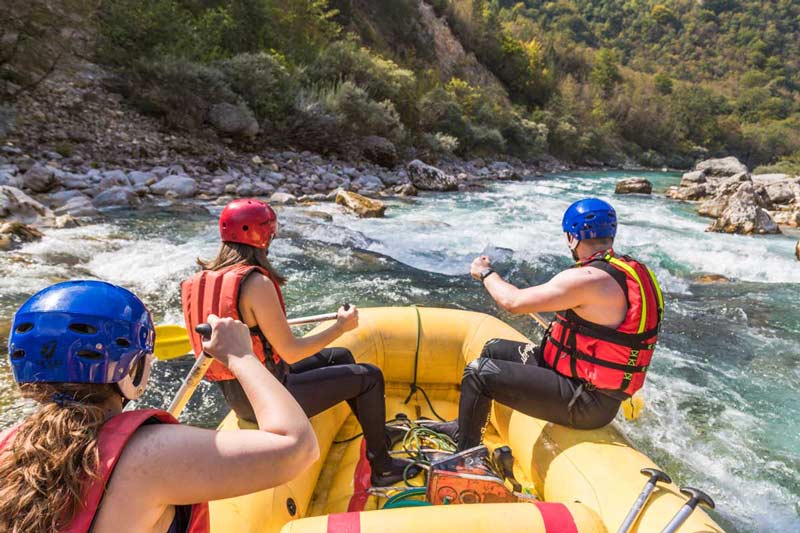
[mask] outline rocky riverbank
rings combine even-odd
[[[693,171],[683,174],[679,186],[670,188],[666,193],[667,197],[679,200],[695,202],[698,214],[714,219],[708,230],[720,232],[748,234],[767,234],[780,232],[780,226],[800,227],[800,177],[783,174],[751,174],[746,166],[733,157],[698,162]]]
[[[419,191],[450,191],[480,188],[484,182],[519,179],[523,176],[568,169],[567,165],[549,157],[531,165],[515,159],[496,161],[450,159],[437,161],[435,167],[412,157],[404,163],[389,142],[379,137],[369,138],[360,158],[351,160],[283,148],[266,148],[210,125],[207,129],[189,134],[164,129],[163,124],[128,107],[120,95],[109,90],[103,71],[85,64],[79,70],[58,73],[16,103],[14,115],[4,118],[8,134],[0,147],[0,221],[47,227],[60,227],[81,223],[108,209],[135,208],[149,204],[192,202],[224,203],[235,197],[256,196],[278,204],[335,201],[340,192],[372,198],[376,203],[366,216],[382,213],[380,197],[414,195]],[[31,236],[17,225],[6,227],[6,248]],[[357,200],[339,202],[363,216],[360,207],[369,203]]]

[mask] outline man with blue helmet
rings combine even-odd
[[[492,267],[488,256],[477,257],[471,265],[471,275],[482,283],[499,306],[511,313],[557,312],[539,345],[494,338],[485,345],[480,357],[466,366],[462,382],[458,421],[429,425],[454,437],[461,451],[480,444],[493,400],[533,417],[580,429],[592,429],[606,425],[614,418],[622,401],[629,398],[642,386],[656,343],[664,306],[661,292],[652,270],[629,256],[619,256],[612,250],[617,228],[617,214],[611,205],[601,199],[589,198],[572,203],[565,213],[561,224],[576,265],[541,285],[520,289],[505,281]]]
[[[295,477],[319,457],[315,435],[300,406],[254,355],[248,328],[239,321],[208,316],[213,336],[203,347],[239,379],[256,413],[259,429],[224,433],[180,425],[168,412],[152,409],[122,412],[124,403],[141,397],[146,386],[153,352],[155,331],[150,314],[139,298],[123,288],[99,281],[74,281],[55,284],[30,297],[15,314],[7,350],[13,373],[23,396],[38,402],[38,410],[14,427],[0,434],[0,531],[59,531],[204,533],[210,530],[207,501],[237,496],[277,486]]]

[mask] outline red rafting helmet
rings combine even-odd
[[[271,207],[266,203],[256,199],[237,199],[227,204],[220,215],[219,224],[221,240],[227,242],[233,242],[245,244],[259,248],[267,247],[277,231],[277,216]]]

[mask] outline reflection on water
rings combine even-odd
[[[663,284],[668,302],[662,339],[649,375],[646,412],[637,422],[619,422],[632,440],[682,484],[701,486],[716,497],[719,519],[730,531],[798,531],[800,488],[800,351],[800,313],[796,305],[800,270],[793,254],[794,241],[786,237],[749,237],[704,233],[709,221],[695,216],[687,206],[658,197],[612,196],[614,182],[625,173],[588,173],[496,185],[482,192],[420,196],[417,200],[391,201],[386,219],[355,219],[331,204],[280,209],[281,235],[270,257],[290,278],[285,295],[291,316],[328,312],[347,300],[363,306],[416,304],[482,310],[499,316],[538,340],[540,333],[528,318],[503,315],[467,273],[470,259],[483,251],[494,257],[497,269],[518,285],[540,283],[570,264],[560,227],[561,214],[570,202],[584,195],[602,195],[616,206],[621,222],[617,248],[649,263]],[[181,322],[178,282],[194,270],[194,259],[214,255],[217,246],[216,219],[220,207],[157,210],[117,213],[93,226],[53,231],[42,241],[0,257],[0,335],[4,342],[12,312],[29,294],[55,281],[76,277],[98,277],[130,287],[149,303],[158,322]],[[186,358],[156,364],[143,404],[165,407],[192,361]],[[182,418],[212,428],[226,412],[216,388],[203,384]],[[0,428],[24,415],[27,407],[15,397],[6,360],[0,363]],[[733,280],[729,283],[702,285],[694,281],[700,274],[721,274]],[[647,174],[658,191],[677,180],[673,174]]]

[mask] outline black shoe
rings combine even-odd
[[[447,422],[431,421],[419,421],[418,423],[422,426],[438,433],[441,433],[449,437],[457,444],[459,434],[458,421],[456,420]]]
[[[408,462],[397,459],[390,459],[378,472],[374,467],[371,476],[371,485],[374,487],[385,487],[390,486],[405,479],[410,480],[421,472],[421,466],[413,465]]]

